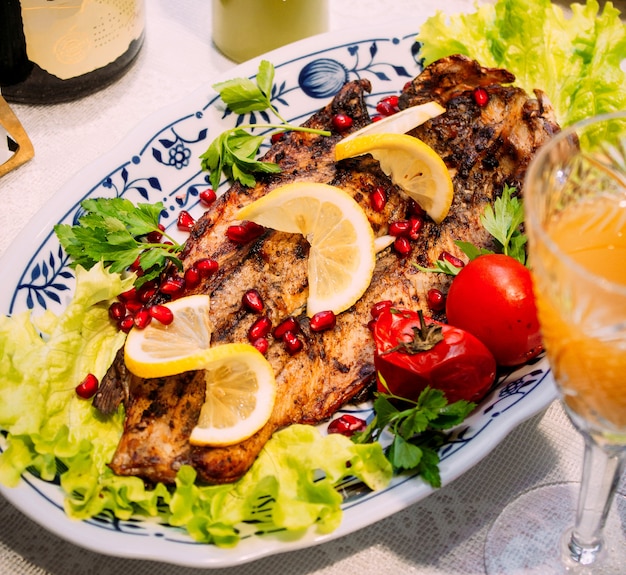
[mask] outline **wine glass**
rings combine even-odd
[[[522,495],[505,509],[489,531],[485,549],[485,564],[489,574],[626,573],[626,513],[623,499],[616,491],[626,460],[626,115],[626,111],[588,119],[562,131],[541,148],[529,166],[524,187],[525,220],[529,244],[529,260],[544,343],[564,409],[585,442],[581,484],[556,484],[543,486]]]

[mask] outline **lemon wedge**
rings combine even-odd
[[[404,134],[427,121],[445,112],[445,108],[440,105],[437,102],[431,101],[426,103],[408,108],[370,124],[354,132],[345,138],[344,141],[353,139],[363,135],[389,133],[393,133]]]
[[[370,153],[380,164],[382,170],[398,186],[417,202],[436,223],[440,223],[447,215],[453,199],[453,185],[449,171],[440,156],[429,146],[417,138],[405,134],[384,133],[380,134],[368,134],[338,142],[335,149],[335,157],[337,161]]]
[[[208,295],[192,295],[175,300],[164,305],[172,311],[174,319],[168,326],[153,320],[145,329],[132,328],[125,341],[124,354],[126,366],[134,374],[142,378],[163,377],[197,369],[198,357],[202,357],[210,345],[212,328],[209,319],[210,300]]]
[[[206,384],[206,394],[197,425],[193,428],[189,440],[192,445],[226,446],[238,443],[250,437],[266,424],[272,413],[276,395],[276,384],[273,369],[265,357],[251,345],[243,343],[230,343],[216,346],[207,350],[204,355],[202,367]]]
[[[306,182],[296,182],[279,187],[239,211],[236,218],[243,220],[250,220],[267,227],[284,232],[299,233],[305,236],[310,245],[308,264],[309,293],[307,303],[307,315],[311,317],[318,312],[330,310],[337,314],[347,309],[359,300],[370,284],[375,265],[376,257],[373,232],[368,219],[363,210],[351,196],[339,188],[325,184]]]

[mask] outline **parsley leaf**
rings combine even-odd
[[[213,87],[220,95],[221,99],[227,104],[231,111],[237,114],[243,114],[254,111],[261,111],[269,109],[283,122],[285,121],[271,103],[271,94],[273,83],[275,70],[272,64],[265,60],[261,60],[256,77],[256,83],[248,78],[237,78],[214,84]]]
[[[524,219],[524,210],[520,198],[510,196],[516,189],[505,185],[502,195],[495,201],[494,206],[488,205],[481,217],[481,222],[485,228],[496,240],[503,253],[512,257],[525,264],[526,255],[525,250],[526,238],[520,229]]]
[[[493,253],[492,251],[485,248],[479,248],[469,242],[457,241],[454,243],[467,255],[470,260],[474,259],[481,255],[484,255]],[[457,268],[455,269],[459,270],[462,268]]]
[[[439,260],[439,259],[434,262],[435,267],[429,268],[420,265],[414,262],[413,266],[420,271],[424,272],[443,273],[450,275],[455,276],[459,273],[462,268],[456,266],[446,260]]]
[[[214,189],[218,188],[222,172],[230,180],[238,181],[247,186],[253,186],[256,181],[252,173],[277,173],[281,171],[279,165],[268,162],[262,162],[255,159],[259,149],[264,140],[264,136],[255,136],[240,128],[224,132],[213,141],[207,151],[200,156],[202,169],[210,172],[210,181]]]
[[[159,228],[159,220],[163,207],[162,203],[135,205],[125,198],[94,198],[81,201],[81,206],[85,212],[79,219],[77,225],[60,224],[54,225],[54,230],[63,248],[72,260],[71,267],[81,266],[88,270],[100,261],[113,272],[118,273],[128,269],[138,259],[145,273],[135,282],[139,286],[147,281],[156,278],[165,267],[172,263],[182,270],[182,264],[176,255],[184,247],[168,237],[173,245],[158,243],[148,243],[147,236],[152,232],[163,233]]]
[[[277,164],[256,159],[259,150],[267,135],[254,135],[246,130],[265,129],[281,131],[297,131],[329,136],[331,132],[291,125],[285,121],[271,102],[275,68],[270,62],[262,59],[254,82],[248,78],[237,78],[212,85],[229,109],[236,114],[243,114],[255,111],[263,111],[268,109],[280,120],[281,124],[257,124],[241,126],[224,131],[212,141],[208,149],[200,157],[202,169],[210,173],[210,182],[214,189],[218,189],[222,173],[229,181],[237,181],[246,186],[251,187],[256,183],[255,173],[278,173],[282,170]]]
[[[374,418],[363,431],[355,433],[352,438],[355,443],[367,443],[378,440],[386,429],[393,435],[393,440],[386,450],[386,455],[395,470],[416,472],[433,487],[441,487],[438,449],[444,444],[447,438],[445,431],[461,423],[477,405],[463,400],[449,404],[441,390],[425,387],[417,401],[408,400],[389,393],[375,393]]]

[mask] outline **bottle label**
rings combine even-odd
[[[27,47],[28,58],[49,73],[63,80],[77,77],[108,65],[127,51],[131,42],[140,38],[144,28],[144,0],[21,0],[24,31]]]

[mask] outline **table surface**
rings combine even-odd
[[[582,442],[556,401],[545,411],[519,426],[486,458],[461,477],[419,503],[360,531],[317,547],[269,557],[247,565],[217,570],[225,574],[288,574],[351,575],[485,573],[483,551],[486,533],[502,508],[519,494],[542,484],[579,480]],[[115,84],[95,94],[72,103],[49,106],[12,105],[35,146],[36,158],[0,180],[2,207],[0,211],[0,255],[8,249],[16,235],[27,226],[31,217],[77,172],[113,148],[133,126],[152,113],[212,81],[235,64],[217,52],[211,41],[211,3],[207,0],[150,0],[147,4],[146,42],[133,68]],[[65,575],[70,573],[100,575],[125,573],[193,575],[199,570],[151,562],[108,557],[79,548],[42,529],[0,497],[0,572],[4,575]],[[378,0],[330,0],[330,30],[410,18],[418,23],[442,7],[440,0],[395,0],[389,3]],[[475,2],[467,0],[445,0],[449,12],[473,11]],[[624,477],[619,490],[626,491]]]

